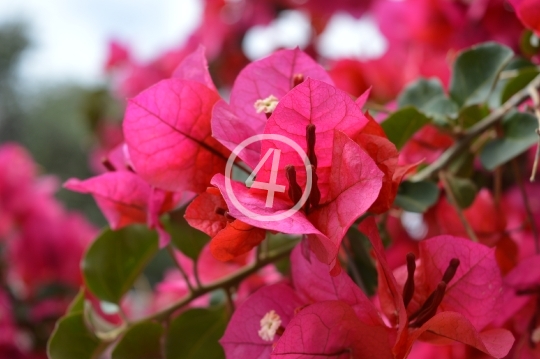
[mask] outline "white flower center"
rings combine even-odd
[[[267,113],[272,113],[275,109],[278,103],[278,99],[275,96],[271,95],[270,96],[264,99],[260,99],[255,102],[254,106],[256,110],[257,114],[262,112]]]
[[[273,341],[277,330],[278,330],[282,322],[280,316],[273,310],[269,311],[271,312],[266,313],[264,317],[263,317],[260,322],[261,327],[257,334],[264,340],[267,341]]]

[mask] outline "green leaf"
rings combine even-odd
[[[538,121],[532,114],[516,112],[513,112],[504,119],[503,126],[504,137],[493,140],[487,143],[482,150],[480,154],[480,159],[483,166],[488,170],[492,170],[524,152],[539,140],[535,130],[538,128]]]
[[[139,225],[133,225],[116,231],[106,229],[92,244],[86,253],[82,263],[82,270],[87,287],[98,297],[102,300],[118,304],[122,297],[131,287],[145,266],[158,250],[158,240],[156,232]]]
[[[387,136],[390,141],[395,144],[398,150],[402,148],[411,136],[413,136],[421,127],[430,122],[428,118],[413,107],[406,107],[391,114],[381,125]]]
[[[184,254],[195,261],[204,247],[209,242],[210,237],[206,234],[190,226],[184,218],[185,208],[169,213],[169,220],[164,221],[166,229],[171,236],[171,241],[175,247],[179,249]]]
[[[456,176],[461,177],[467,177],[467,178],[472,176],[474,172],[474,166],[475,154],[469,151],[465,151],[459,155],[454,159],[450,163],[447,168],[450,173]]]
[[[61,318],[57,323],[55,328],[49,340],[47,350],[48,358],[53,359],[91,359],[95,358],[97,353],[101,352],[101,342],[94,334],[89,331],[85,325],[82,313],[74,313]]]
[[[410,182],[406,181],[401,183],[395,200],[395,204],[405,210],[411,212],[422,213],[437,202],[439,195],[439,189],[436,184],[430,181]]]
[[[145,321],[135,325],[128,330],[116,346],[112,354],[112,359],[162,359],[161,346],[161,337],[165,329],[158,322]]]
[[[84,288],[81,288],[75,297],[70,304],[67,310],[67,314],[82,313],[84,310],[84,305],[85,297]]]
[[[459,207],[464,209],[470,206],[474,201],[477,192],[477,188],[475,184],[469,179],[456,177],[449,174],[447,174],[447,178],[449,187],[453,194]]]
[[[505,86],[502,92],[501,97],[501,103],[505,102],[516,93],[526,87],[540,72],[537,68],[533,67],[534,68],[528,68],[521,70],[517,76],[509,80]]]
[[[421,108],[431,101],[432,99],[445,94],[440,79],[434,78],[429,79],[421,78],[406,86],[397,99],[399,108],[410,106]]]
[[[209,358],[216,359],[225,358],[223,350],[218,341],[222,336],[225,330],[228,320],[228,316],[225,308],[206,309],[198,308],[189,310],[181,314],[171,322],[167,334],[165,347],[166,352],[165,359],[192,359]]]
[[[453,100],[461,106],[476,104],[485,102],[495,84],[499,74],[513,56],[513,51],[508,47],[492,42],[488,42],[463,51],[459,54],[454,64],[450,84],[450,94]]]
[[[440,81],[436,78],[428,79],[421,78],[407,86],[402,92],[398,98],[398,104],[399,108],[410,106],[415,107],[428,116],[433,118],[437,122],[443,124],[447,123],[447,118],[457,116],[458,106],[452,100],[447,97]]]
[[[374,295],[376,292],[378,281],[376,267],[369,253],[371,246],[369,241],[365,235],[358,230],[356,226],[351,226],[347,232],[347,235],[351,249],[352,261],[348,264],[351,266],[355,266],[357,271],[359,274],[364,288],[361,288],[369,295]],[[351,278],[355,280],[353,271],[349,271]]]
[[[466,129],[471,127],[482,119],[490,113],[487,107],[483,105],[472,105],[462,108],[458,116],[458,122],[462,127],[462,128]]]

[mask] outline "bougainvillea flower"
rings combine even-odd
[[[536,35],[540,37],[540,2],[537,0],[510,0],[509,2],[514,8],[518,17],[525,26],[533,31]]]
[[[310,57],[299,49],[290,50],[280,50],[265,58],[254,62],[245,67],[237,77],[231,92],[230,105],[223,101],[219,101],[214,108],[212,120],[212,135],[232,151],[241,142],[252,136],[263,133],[268,117],[271,113],[274,106],[296,85],[308,77],[329,83],[333,83],[326,71]],[[239,157],[254,169],[257,165],[260,154],[260,143],[255,143],[240,153]],[[257,108],[255,104],[268,99],[270,106]]]
[[[514,342],[511,333],[503,329],[482,330],[493,320],[493,313],[499,309],[499,299],[502,285],[500,273],[495,259],[494,250],[462,238],[450,236],[438,236],[420,243],[420,255],[417,261],[413,254],[407,255],[407,266],[392,273],[388,266],[374,219],[370,217],[361,223],[360,228],[371,240],[379,265],[379,297],[382,309],[398,332],[397,339],[392,351],[397,358],[405,358],[410,351],[414,342],[419,339],[432,342],[444,342],[449,339],[467,344],[497,358],[505,357]]]
[[[271,353],[277,357],[293,350],[294,346],[308,345],[297,352],[309,354],[309,351],[323,353],[324,344],[319,341],[323,338],[316,335],[320,325],[309,328],[309,313],[318,313],[326,318],[323,323],[333,320],[329,317],[335,315],[333,323],[344,318],[340,314],[346,313],[350,317],[345,325],[347,329],[343,331],[337,328],[327,333],[328,349],[337,346],[336,352],[348,348],[356,352],[358,348],[357,343],[362,342],[366,348],[363,350],[379,350],[378,353],[389,352],[388,334],[378,312],[366,296],[343,271],[336,276],[329,275],[329,266],[313,259],[309,260],[302,253],[300,244],[291,253],[292,287],[282,283],[262,288],[250,297],[234,313],[223,337],[220,341],[224,348],[228,358],[269,358]],[[313,310],[309,310],[295,324],[296,328],[288,332],[288,323],[313,305],[317,306]],[[298,330],[306,330],[306,342],[294,341]],[[372,336],[364,337],[357,330],[363,331],[368,326],[372,331]],[[381,344],[379,348],[368,343],[375,335],[379,339],[375,342]],[[351,330],[350,338],[342,336],[347,330]],[[286,340],[282,343],[280,338],[282,336]],[[386,338],[381,343],[380,338]],[[358,325],[358,329],[351,328]]]
[[[441,155],[443,151],[452,145],[454,141],[451,136],[440,132],[435,126],[430,125],[426,125],[419,130],[407,143],[400,151],[399,162],[401,165],[417,163],[421,161],[427,163],[431,163]]]
[[[504,278],[503,297],[503,303],[495,324],[499,326],[509,322],[510,326],[518,338],[513,349],[513,358],[518,358],[531,359],[540,357],[540,255],[535,255],[524,259]]]
[[[208,66],[205,54],[205,49],[203,46],[199,46],[194,52],[185,57],[174,71],[171,77],[187,80],[192,80],[200,83],[215,91],[216,89],[208,70]]]
[[[389,359],[393,358],[389,344],[387,332],[383,326],[371,326],[359,320],[350,306],[340,301],[326,301],[311,305],[303,309],[290,321],[272,353],[271,358],[301,359],[316,358],[366,358]]]
[[[369,209],[369,212],[376,213],[382,213],[390,209],[394,201],[400,183],[405,174],[416,165],[402,166],[398,166],[398,160],[399,154],[394,144],[389,141],[381,126],[366,112],[366,116],[369,122],[356,137],[355,140],[373,159],[384,175],[381,190],[377,199]],[[360,102],[365,102],[364,94],[357,99],[356,103],[361,107]]]
[[[121,66],[130,61],[130,53],[127,47],[115,40],[109,42],[108,55],[105,66],[105,70],[109,71],[113,69],[118,66]]]
[[[228,261],[233,259],[238,256],[248,252],[264,240],[266,231],[243,222],[230,216],[227,205],[219,191],[215,188],[208,188],[207,192],[201,194],[194,199],[186,209],[185,218],[191,226],[209,235],[212,239],[210,243],[210,248],[213,255],[216,259],[223,261]]]
[[[481,243],[491,247],[495,246],[506,234],[506,216],[501,207],[496,205],[495,201],[490,191],[484,188],[479,191],[472,204],[463,211],[465,217],[471,226]],[[467,233],[460,219],[456,210],[448,201],[444,196],[439,201],[426,215],[427,222],[430,226],[430,235],[447,234],[456,236],[467,237]]]
[[[294,141],[305,149],[313,167],[313,187],[308,199],[309,205],[289,217],[278,221],[265,221],[264,216],[279,214],[291,208],[300,198],[303,186],[306,182],[306,172],[303,159],[290,147],[282,142],[270,140],[262,141],[261,159],[267,151],[280,150],[281,159],[274,169],[273,161],[266,161],[257,172],[257,181],[269,183],[273,179],[277,184],[288,188],[284,193],[275,193],[273,205],[269,207],[262,191],[248,188],[237,182],[232,181],[232,190],[243,206],[258,215],[249,216],[235,207],[225,187],[225,178],[220,173],[213,178],[212,183],[219,188],[233,217],[253,226],[291,234],[307,234],[310,247],[322,262],[329,264],[334,262],[343,236],[352,223],[368,209],[377,198],[382,184],[382,174],[368,154],[351,139],[369,122],[347,94],[324,82],[308,79],[286,94],[276,107],[265,128],[265,134],[278,134]]]
[[[76,287],[82,284],[82,277],[79,268],[80,261],[87,246],[97,233],[96,229],[81,216],[75,213],[66,213],[64,209],[47,197],[45,198],[36,198],[32,209],[28,211],[27,217],[13,237],[7,242],[7,260],[9,264],[9,271],[11,279],[17,282],[22,290],[28,295],[32,295],[38,291],[41,285],[48,283],[57,282]]]
[[[134,168],[138,175],[151,185],[161,189],[175,192],[188,191],[199,193],[205,190],[214,174],[223,172],[229,152],[210,135],[210,120],[212,108],[219,98],[217,92],[198,82],[179,79],[169,79],[162,81],[129,100],[123,124],[124,134]]]

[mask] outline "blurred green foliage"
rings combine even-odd
[[[30,84],[21,82],[17,75],[18,65],[31,45],[31,41],[27,35],[25,23],[8,23],[0,26],[0,144],[9,141],[16,141],[28,149],[44,174],[54,174],[63,182],[70,177],[87,178],[93,175],[89,168],[89,152],[96,142],[94,134],[99,122],[112,112],[117,118],[120,112],[117,105],[111,112],[111,105],[114,101],[104,88],[89,88],[76,84],[68,83],[50,84],[34,83]],[[104,225],[105,221],[91,197],[61,189],[56,195],[68,208],[80,210],[97,225]]]

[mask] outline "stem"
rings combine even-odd
[[[538,138],[537,148],[534,160],[533,167],[530,179],[531,182],[534,182],[538,166],[539,159],[540,155],[540,96],[536,87],[529,86],[527,87],[528,93],[529,93],[534,105],[534,109],[535,115],[538,121],[538,127],[536,131]]]
[[[450,201],[452,206],[454,206],[463,225],[466,231],[470,238],[474,242],[479,242],[479,241],[472,227],[465,216],[456,199],[452,191],[445,173],[442,171],[439,172],[439,177],[442,183],[446,193],[447,197]]]
[[[199,275],[198,268],[198,258],[194,260],[193,264],[193,268],[195,280],[197,286],[200,287],[202,286]]]
[[[410,181],[415,182],[421,181],[429,178],[447,166],[455,157],[468,148],[470,144],[476,137],[495,124],[509,111],[513,108],[518,106],[530,96],[530,88],[536,88],[540,87],[540,75],[538,75],[527,87],[521,90],[514,95],[500,107],[493,111],[465,132],[463,137],[448,149],[434,162],[410,178]]]
[[[389,114],[391,111],[384,106],[373,102],[368,101],[364,106],[364,109],[368,110],[372,110],[378,112]]]
[[[166,246],[166,247],[173,260],[185,281],[191,293],[192,292],[194,291],[192,284],[191,284],[187,275],[183,268],[177,259],[175,254],[174,249],[170,243]]]
[[[540,240],[538,230],[533,215],[528,196],[527,195],[523,179],[519,170],[518,164],[515,158],[511,162],[512,166],[520,191],[526,212],[527,216],[527,220],[532,230],[535,241],[535,250],[537,254],[540,254]]]
[[[183,298],[169,307],[146,318],[141,319],[141,321],[150,320],[157,320],[161,321],[167,318],[174,312],[198,298],[217,289],[228,288],[237,284],[247,277],[255,273],[265,266],[274,262],[284,257],[288,256],[297,243],[290,246],[285,246],[278,250],[270,252],[268,256],[261,260],[243,268],[236,272],[219,280],[217,280],[207,285],[196,288]]]
[[[231,317],[235,310],[235,306],[234,301],[232,297],[232,292],[231,294],[232,287],[226,287],[228,288],[222,288],[222,289],[225,293],[228,307],[229,307]]]

